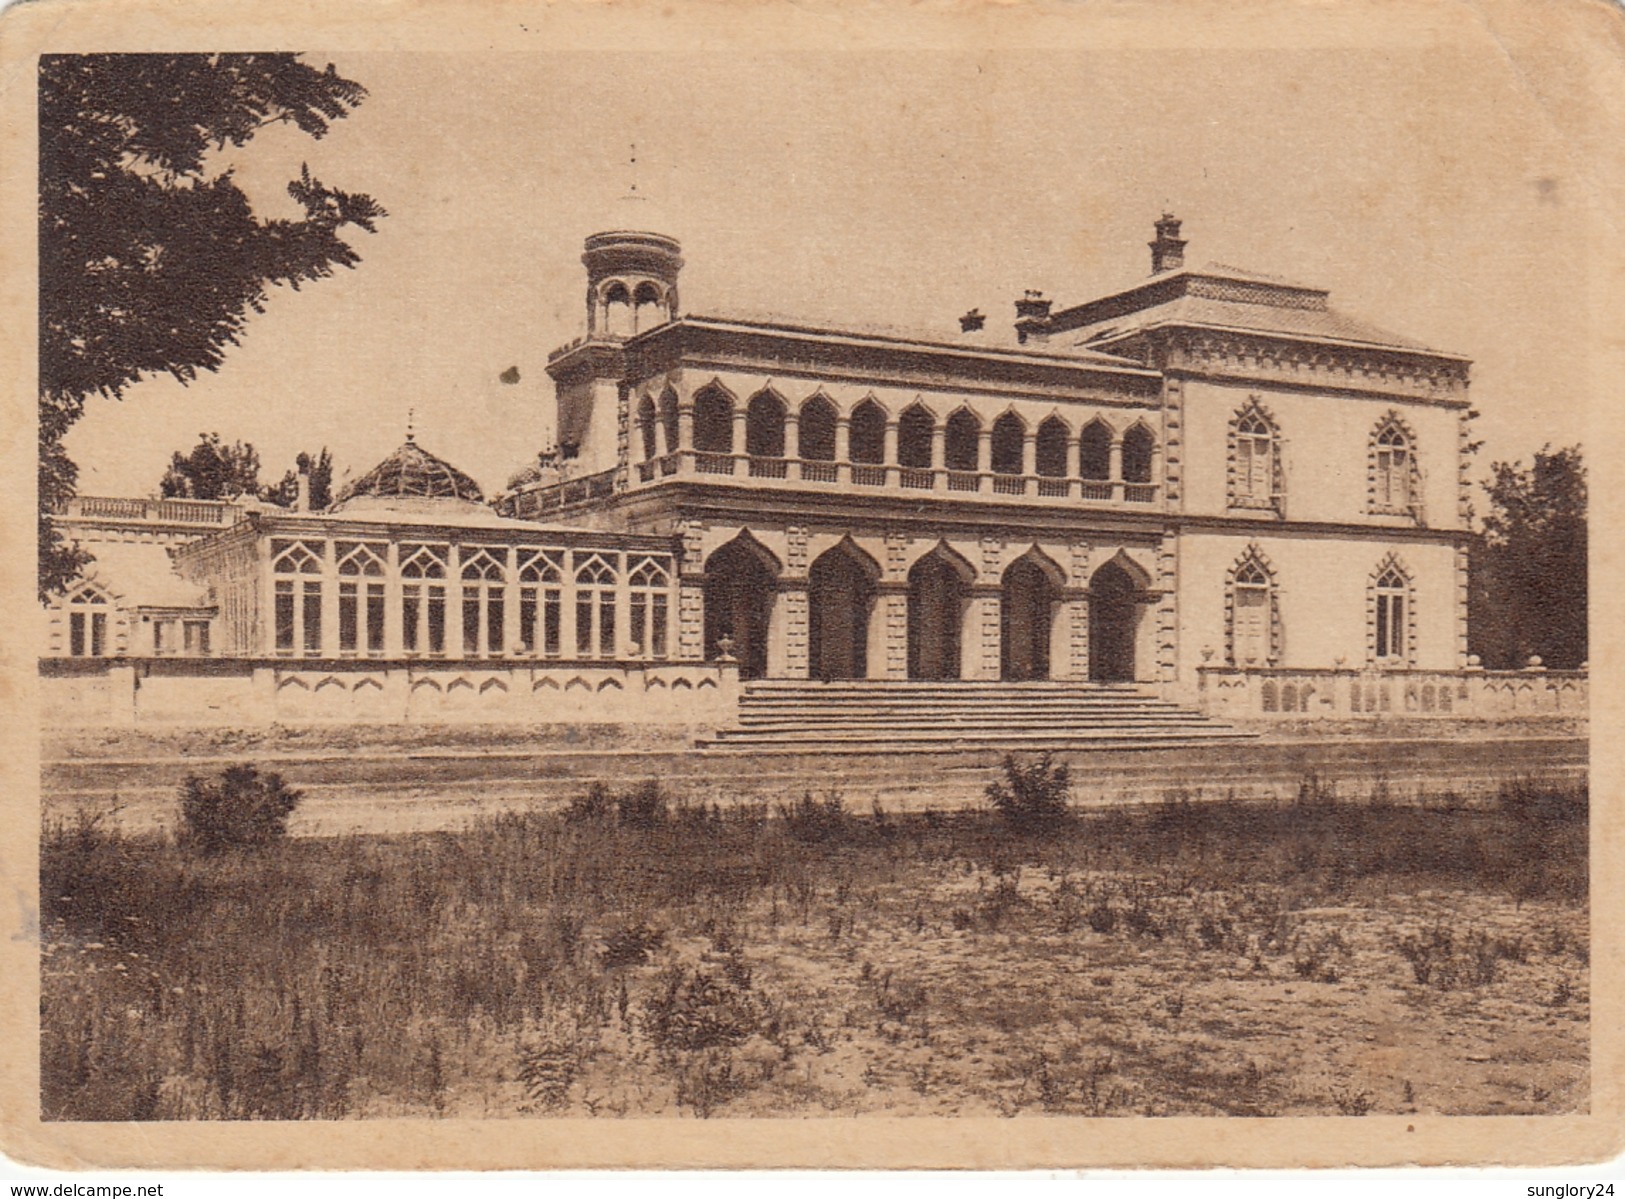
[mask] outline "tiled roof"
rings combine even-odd
[[[1318,309],[1275,306],[1185,295],[1157,305],[1072,329],[1056,339],[1081,348],[1112,340],[1153,327],[1177,325],[1274,333],[1294,337],[1321,338],[1410,351],[1433,352],[1427,345],[1329,308]]]
[[[409,436],[406,442],[366,474],[346,487],[339,498],[339,505],[359,497],[411,497],[435,499],[459,499],[474,503],[484,503],[484,495],[471,477],[423,449]]]

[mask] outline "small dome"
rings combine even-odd
[[[471,477],[418,446],[410,435],[406,442],[365,475],[347,486],[341,494],[336,507],[364,497],[448,499],[484,504],[484,494]]]

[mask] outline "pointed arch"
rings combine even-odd
[[[961,406],[948,417],[945,429],[945,465],[950,471],[973,472],[979,470],[979,441],[982,424],[976,413],[966,406]]]
[[[1096,682],[1132,682],[1137,676],[1136,646],[1141,623],[1145,618],[1144,605],[1139,601],[1151,582],[1146,572],[1120,549],[1116,554],[1096,568],[1090,576],[1088,609],[1089,649],[1089,677]]]
[[[849,455],[852,463],[879,464],[884,462],[885,427],[888,419],[884,407],[872,396],[868,396],[852,410],[849,428]]]
[[[1111,479],[1111,447],[1115,438],[1114,430],[1105,420],[1097,416],[1088,422],[1080,433],[1080,475],[1085,480],[1104,482]]]
[[[1051,478],[1066,478],[1069,474],[1069,456],[1070,428],[1060,414],[1051,414],[1039,424],[1036,437],[1035,469],[1039,476]]]
[[[992,427],[992,471],[997,474],[1018,475],[1023,473],[1024,445],[1027,428],[1026,423],[1016,411],[1008,409],[995,420]]]
[[[1367,660],[1370,665],[1402,668],[1415,666],[1417,647],[1416,596],[1414,576],[1395,552],[1389,552],[1377,564],[1368,577],[1366,610]]]
[[[899,418],[898,427],[898,464],[904,467],[920,469],[929,468],[932,464],[932,448],[936,419],[934,413],[921,401],[917,400],[905,409]]]
[[[1127,550],[1120,548],[1109,558],[1096,567],[1091,576],[1090,586],[1094,586],[1093,579],[1108,565],[1117,567],[1127,575],[1136,590],[1150,590],[1154,579],[1149,571],[1128,554]]]
[[[907,617],[907,675],[913,679],[959,679],[963,673],[966,621],[970,600],[970,590],[977,574],[973,566],[944,541],[939,541],[916,560],[908,572]]]
[[[664,431],[664,441],[665,453],[670,454],[675,453],[679,447],[681,422],[680,413],[680,402],[675,388],[668,384],[662,392],[659,402],[659,418]]]
[[[1143,419],[1134,422],[1123,434],[1121,456],[1121,466],[1122,478],[1125,483],[1146,484],[1153,482],[1153,466],[1157,435]]]
[[[1248,546],[1232,565],[1228,573],[1225,598],[1226,660],[1231,667],[1279,666],[1282,653],[1282,630],[1279,608],[1279,591],[1276,573],[1269,559],[1256,543]]]
[[[709,661],[728,655],[738,660],[741,678],[758,678],[766,675],[770,632],[782,565],[777,557],[754,537],[747,528],[713,552],[705,559],[703,589],[704,627],[704,652]]]
[[[1284,483],[1280,429],[1272,413],[1255,394],[1234,412],[1229,423],[1227,466],[1227,495],[1229,507],[1271,510],[1283,515]]]
[[[808,574],[809,677],[826,680],[863,678],[868,676],[874,611],[882,567],[848,535],[814,559]]]
[[[1066,581],[1065,571],[1035,544],[1009,564],[1000,577],[1000,678],[1011,681],[1042,680],[1052,676],[1052,648],[1056,643],[1056,628],[1061,612],[1060,592]]]
[[[694,449],[699,452],[729,454],[734,452],[733,435],[735,396],[718,380],[713,380],[695,393],[693,402],[694,418]]]
[[[746,413],[746,453],[755,458],[781,458],[785,456],[785,426],[787,406],[783,398],[769,386],[761,389],[748,402]]]
[[[1375,514],[1404,515],[1422,522],[1422,480],[1417,451],[1417,439],[1414,431],[1396,409],[1390,409],[1373,427],[1368,444],[1368,512]]]
[[[802,403],[799,413],[799,457],[804,460],[832,462],[836,459],[836,429],[838,414],[835,404],[821,391],[816,391]]]

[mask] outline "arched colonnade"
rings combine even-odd
[[[743,678],[882,679],[950,680],[954,679],[1148,681],[1157,677],[1154,606],[1160,597],[1144,562],[1155,562],[1153,548],[1012,545],[941,538],[807,534],[794,528],[787,534],[713,533],[704,552],[693,555],[700,571],[689,577],[703,599],[703,656],[737,658]]]

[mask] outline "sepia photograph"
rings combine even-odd
[[[31,953],[39,1073],[26,1116],[40,1128],[501,1121],[604,1138],[633,1120],[673,1145],[713,1122],[758,1129],[907,1117],[948,1137],[1190,1118],[1290,1147],[1296,1119],[1352,1138],[1434,1122],[1450,1117],[1592,1118],[1601,1112],[1594,1054],[1588,488],[1611,203],[1577,129],[1590,59],[1578,36],[1521,54],[1446,5],[1259,38],[1073,12],[1055,37],[966,7],[896,38],[777,25],[772,37],[640,9],[634,37],[566,36],[575,16],[489,5],[417,18],[399,40],[315,21],[177,38],[56,36],[10,12],[6,114],[28,118],[33,210],[10,223],[37,269],[38,520],[21,490],[8,505],[39,544],[21,655],[33,701],[9,743],[37,756],[38,811],[17,834],[39,870]],[[1014,1159],[1082,1162],[1082,1143]]]

